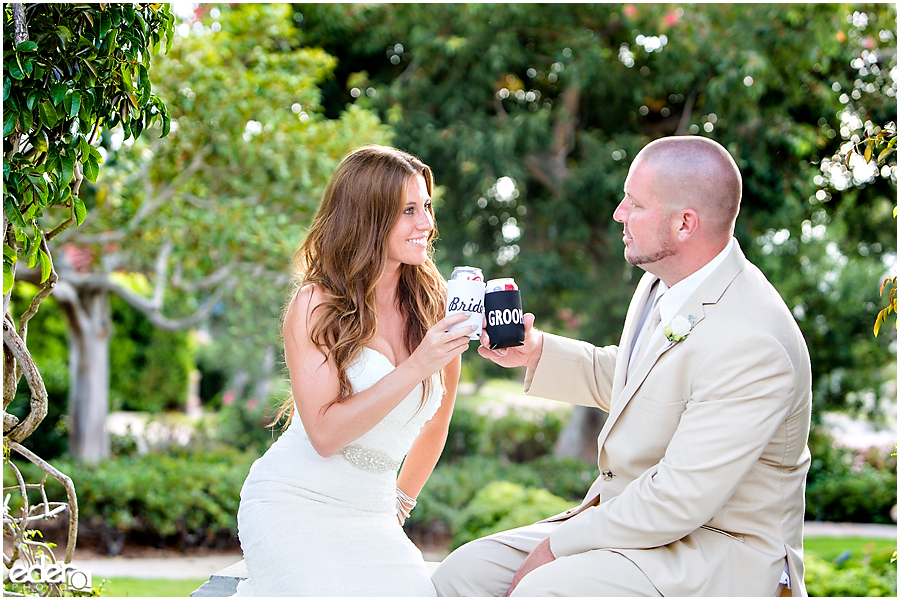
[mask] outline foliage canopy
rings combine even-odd
[[[327,115],[351,104],[375,108],[396,130],[395,144],[420,156],[435,169],[436,182],[446,188],[436,212],[442,236],[437,259],[443,271],[459,263],[480,265],[489,276],[513,276],[519,282],[525,308],[537,314],[538,326],[603,345],[617,342],[629,298],[641,271],[622,261],[621,226],[611,220],[631,160],[647,142],[664,135],[689,134],[711,136],[729,149],[743,172],[744,196],[735,234],[748,257],[762,267],[794,312],[812,350],[817,410],[842,407],[851,393],[879,396],[891,355],[889,339],[872,340],[871,327],[877,317],[878,285],[895,258],[896,154],[875,168],[861,157],[844,160],[851,147],[896,119],[896,9],[895,5],[817,4],[564,4],[300,5],[294,5],[303,43],[321,46],[340,61],[333,80],[323,86]],[[877,402],[850,400],[858,408],[877,413]],[[824,256],[833,265],[826,269],[815,262]]]

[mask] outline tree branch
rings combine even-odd
[[[80,245],[97,244],[106,244],[114,242],[120,242],[128,238],[128,233],[120,230],[102,232],[95,234],[88,234],[82,235],[75,231],[72,232],[73,236],[64,236],[63,243],[75,242]]]
[[[16,46],[29,39],[27,24],[24,12],[24,5],[21,3],[11,3],[14,28],[14,42]],[[20,125],[18,123],[15,129],[3,142],[10,144],[10,149],[6,156],[7,162],[20,151],[20,143],[23,133],[20,129]]]
[[[195,292],[204,289],[212,288],[222,282],[232,271],[231,265],[219,269],[206,277],[199,278],[190,282],[182,282],[180,274],[173,274],[171,281],[173,287],[186,292]]]
[[[212,148],[211,142],[197,152],[190,165],[183,171],[160,192],[154,198],[145,200],[125,228],[130,229],[134,227],[149,214],[156,211],[160,207],[171,199],[175,194],[180,186],[191,176],[200,169],[206,156],[209,154]]]
[[[151,302],[156,306],[161,308],[163,304],[165,287],[167,279],[167,270],[168,260],[174,246],[171,241],[167,241],[163,245],[157,258],[155,267],[156,281]]]
[[[73,559],[77,538],[79,513],[76,494],[73,482],[69,477],[29,450],[12,440],[9,445],[11,449],[27,459],[61,483],[66,491],[69,510],[69,519],[68,536],[64,563],[70,563]],[[49,504],[46,500],[46,494],[41,493],[45,504]],[[27,529],[27,522],[23,524],[22,529]]]
[[[31,319],[38,311],[40,305],[50,294],[57,283],[58,277],[47,242],[49,236],[45,235],[41,241],[41,249],[50,257],[51,265],[50,273],[47,280],[40,284],[40,288],[37,294],[33,297],[27,310],[20,316],[18,328],[18,335],[27,345],[27,331],[28,323]],[[21,371],[17,368],[15,378],[17,383],[21,376]]]
[[[543,152],[526,156],[524,163],[526,168],[531,175],[541,183],[555,196],[562,193],[560,184],[568,178],[569,174],[566,162],[568,156],[574,146],[574,135],[578,120],[578,108],[581,93],[580,86],[576,83],[572,83],[561,95],[562,107],[557,113],[552,133],[552,146]]]
[[[691,92],[685,102],[681,116],[674,135],[683,135],[687,132],[691,117],[694,104],[695,104],[698,94],[699,87],[695,87]]]
[[[493,102],[495,111],[500,118],[501,123],[505,123],[507,119],[508,114],[503,106],[502,101],[495,92],[493,95]]]
[[[170,319],[162,315],[162,306],[157,306],[154,302],[112,282],[107,282],[107,289],[118,295],[135,308],[141,311],[152,323],[158,327],[169,330],[181,329],[198,323],[208,315],[219,301],[230,286],[230,280],[225,280],[218,287],[192,315],[178,319]]]
[[[4,234],[4,243],[12,249],[16,250],[17,246],[14,229],[12,222],[4,218],[5,223]],[[3,295],[3,314],[7,314],[11,300],[12,287],[9,292]],[[13,263],[11,266],[11,271],[14,279],[15,279],[17,263]]]
[[[8,315],[4,315],[3,328],[3,336],[4,346],[13,357],[25,376],[31,392],[30,410],[25,419],[9,432],[4,431],[4,436],[15,442],[20,442],[27,438],[37,427],[47,414],[47,392],[39,372],[24,342],[16,333],[14,325]],[[4,411],[15,396],[15,386],[10,390],[4,389]]]
[[[63,231],[67,229],[73,224],[77,224],[77,220],[75,210],[75,203],[74,199],[78,196],[84,178],[81,166],[76,160],[74,170],[74,180],[71,192],[70,206],[71,210],[70,217],[65,221],[61,223],[46,236],[46,240],[51,240]]]
[[[413,59],[405,70],[397,77],[397,81],[404,81],[413,75],[415,71],[420,67],[421,61],[417,54]]]

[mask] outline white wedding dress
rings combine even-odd
[[[254,463],[243,486],[238,514],[238,532],[249,577],[238,585],[236,596],[436,596],[428,568],[419,549],[409,540],[396,518],[396,478],[399,466],[425,422],[432,418],[440,404],[442,394],[439,377],[434,375],[431,395],[419,411],[423,385],[419,385],[380,424],[329,458],[320,457],[313,448],[298,416],[263,456]],[[389,359],[375,350],[366,347],[347,372],[355,393],[365,390],[394,369]]]

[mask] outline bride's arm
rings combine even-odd
[[[461,313],[452,315],[431,328],[411,356],[369,388],[340,402],[333,402],[340,394],[338,371],[332,359],[327,360],[310,338],[311,314],[323,299],[321,292],[311,285],[300,289],[288,308],[284,323],[285,360],[290,373],[291,388],[297,411],[312,444],[318,454],[326,458],[373,428],[422,382],[461,354],[469,346],[464,327],[445,333],[450,325],[461,322],[467,317]]]
[[[448,429],[456,397],[461,365],[461,358],[457,356],[444,367],[444,379],[445,391],[439,408],[433,418],[426,422],[413,444],[404,461],[398,476],[397,485],[404,493],[414,499],[418,496],[432,472],[440,456],[447,438]]]

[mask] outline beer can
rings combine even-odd
[[[481,334],[483,321],[485,284],[482,270],[476,267],[460,266],[455,268],[448,283],[446,316],[460,312],[468,312],[472,315],[465,321],[450,328],[454,329],[465,327],[470,329],[473,325],[476,329],[468,335],[470,340],[478,340]]]
[[[482,270],[476,267],[466,266],[458,266],[454,268],[451,276],[451,280],[458,280],[458,279],[484,282]]]
[[[484,299],[484,307],[487,325],[486,330],[490,339],[490,349],[508,348],[523,345],[525,337],[522,305],[520,292],[513,278],[502,278],[487,281]]]
[[[493,279],[487,282],[486,287],[486,293],[509,290],[518,290],[518,287],[513,278],[500,278],[498,279]]]

